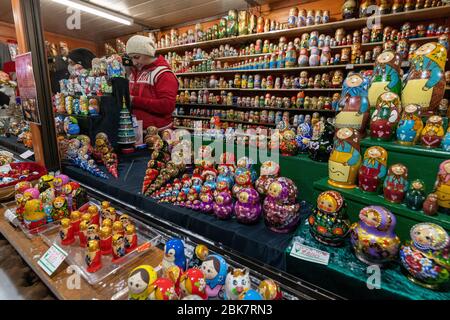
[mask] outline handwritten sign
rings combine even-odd
[[[328,265],[329,261],[330,254],[327,252],[323,251],[301,244],[297,242],[294,242],[292,249],[290,253],[291,256],[307,261],[325,265]]]

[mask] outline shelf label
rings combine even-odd
[[[290,255],[299,259],[315,263],[326,265],[328,265],[329,261],[330,254],[327,252],[323,251],[301,244],[298,242],[294,242]]]
[[[347,64],[346,67],[346,69],[354,69],[354,64]]]
[[[27,159],[33,155],[34,155],[34,152],[30,150],[28,150],[26,151],[20,155],[21,158],[26,159]]]
[[[53,244],[41,258],[39,259],[38,264],[46,273],[50,276],[55,272],[65,259],[66,258],[68,254],[56,244]]]

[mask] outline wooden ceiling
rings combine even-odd
[[[99,41],[110,39],[148,29],[158,29],[193,21],[226,14],[229,9],[245,9],[249,4],[253,5],[269,3],[280,2],[280,0],[185,0],[90,0],[90,2],[132,17],[135,21],[134,25],[128,26],[86,13],[81,13],[81,30],[69,30],[66,26],[66,20],[69,16],[64,5],[56,3],[51,0],[41,0],[41,14],[45,31],[51,32],[86,40]],[[0,21],[13,23],[10,0],[0,0]]]

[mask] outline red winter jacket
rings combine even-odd
[[[178,81],[164,57],[159,56],[156,61],[139,71],[134,67],[130,76],[130,94],[132,98],[133,113],[139,120],[143,120],[143,130],[150,126],[155,126],[159,128],[171,127],[173,120],[172,114],[175,108],[176,98],[178,91]]]

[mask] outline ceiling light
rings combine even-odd
[[[123,15],[118,14],[112,11],[105,9],[93,4],[78,0],[52,0],[55,2],[89,13],[95,15],[117,22],[127,25],[131,25],[134,23],[133,19]]]

